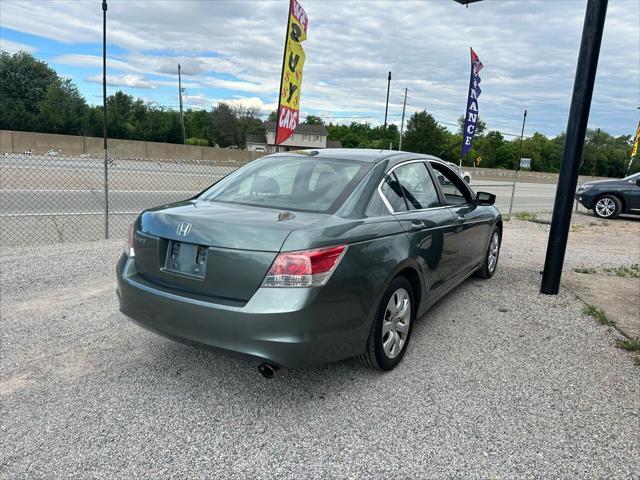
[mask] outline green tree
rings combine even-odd
[[[211,125],[213,137],[216,143],[223,148],[233,145],[237,145],[236,132],[236,118],[232,109],[228,104],[221,102],[211,110]]]
[[[324,121],[318,116],[314,115],[307,115],[305,119],[305,123],[311,125],[324,125]]]
[[[59,75],[44,62],[37,60],[30,54],[23,51],[11,54],[5,51],[0,51],[0,129],[31,131],[38,128],[37,119],[40,104],[47,94],[49,87],[59,81]]]
[[[49,87],[46,94],[39,105],[39,111],[37,117],[37,125],[40,130],[54,133],[78,135],[86,133],[86,117],[88,108],[84,99],[79,93],[77,88],[70,79],[63,79],[65,80],[53,82]]]
[[[403,141],[403,148],[409,151],[434,155],[437,155],[444,150],[447,150],[450,137],[449,132],[435,121],[434,117],[425,110],[415,113],[409,118]]]

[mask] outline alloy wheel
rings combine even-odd
[[[411,318],[411,303],[409,294],[404,288],[400,288],[393,293],[387,305],[384,315],[382,329],[382,343],[384,352],[387,357],[392,359],[398,356],[402,351],[408,337]]]
[[[487,265],[490,272],[494,271],[496,266],[499,252],[500,242],[499,236],[498,232],[494,232],[489,246],[488,257],[488,263]]]
[[[597,201],[595,208],[597,213],[602,217],[609,217],[613,215],[616,209],[615,203],[610,197],[605,197]]]

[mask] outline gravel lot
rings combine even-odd
[[[491,281],[468,280],[416,323],[411,346],[401,366],[385,375],[347,361],[307,370],[294,371],[270,381],[259,376],[254,360],[174,343],[134,326],[118,312],[113,270],[123,242],[117,241],[3,250],[0,262],[2,276],[0,477],[5,478],[488,478],[640,478],[640,370],[629,353],[615,347],[616,334],[581,313],[583,305],[565,289],[558,297],[539,296],[540,270],[544,260],[546,226],[514,220],[505,224],[505,239],[498,272]],[[628,243],[638,239],[632,223],[629,239],[610,249],[583,244],[568,251],[568,262],[581,265],[597,256],[600,264],[633,263]]]

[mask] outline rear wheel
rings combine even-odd
[[[483,264],[476,272],[475,275],[481,278],[487,279],[492,277],[496,270],[500,251],[501,239],[500,231],[496,226],[492,233]]]
[[[598,198],[594,206],[593,210],[596,215],[601,218],[612,219],[617,217],[621,213],[622,207],[621,201],[615,196],[611,195],[604,195]]]
[[[387,371],[391,370],[400,362],[406,351],[411,334],[414,315],[412,286],[405,277],[397,277],[392,282],[382,298],[368,339],[365,353],[358,358],[365,364],[373,368]]]

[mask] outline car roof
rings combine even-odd
[[[391,159],[395,162],[411,159],[417,159],[421,158],[426,159],[442,161],[442,160],[434,156],[409,152],[390,150],[364,149],[340,148],[328,148],[326,149],[315,149],[295,150],[273,154],[271,156],[288,156],[297,154],[306,156],[317,155],[319,158],[349,160],[370,163],[378,163],[384,160]]]

